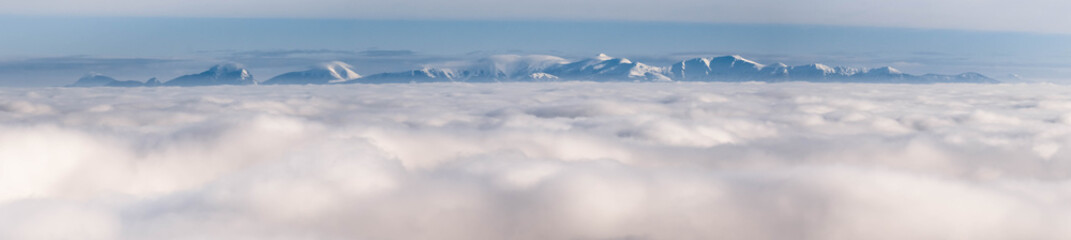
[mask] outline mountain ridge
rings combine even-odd
[[[446,66],[424,66],[415,70],[381,73],[364,76],[357,73],[352,65],[339,61],[327,62],[304,70],[280,74],[263,82],[257,82],[245,67],[236,63],[227,63],[216,65],[201,73],[185,75],[162,83],[153,79],[145,82],[120,80],[94,73],[87,74],[69,86],[74,87],[110,86],[115,87],[159,86],[259,85],[296,84],[360,84],[443,82],[534,82],[557,81],[594,81],[598,82],[621,81],[644,82],[696,81],[705,82],[743,82],[747,81],[776,82],[798,81],[813,82],[898,83],[1000,83],[994,79],[978,73],[971,72],[952,75],[933,74],[911,75],[889,66],[873,68],[858,68],[826,65],[819,63],[791,66],[782,63],[764,64],[736,55],[686,59],[666,67],[653,66],[623,58],[600,55],[573,61],[551,55],[496,55],[461,64]]]
[[[320,64],[304,71],[292,72],[281,74],[263,82],[263,84],[268,85],[295,84],[326,84],[343,82],[363,77],[353,70],[353,66],[340,61],[333,61]]]
[[[222,63],[214,66],[208,70],[197,74],[184,75],[163,83],[163,86],[201,86],[224,85],[256,85],[257,83],[250,72],[242,64],[232,63]]]

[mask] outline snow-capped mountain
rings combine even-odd
[[[697,58],[683,61],[670,67],[670,74],[673,79],[680,81],[752,81],[767,78],[766,74],[762,74],[765,65],[746,59],[737,55],[710,58]]]
[[[546,69],[555,66],[568,63],[566,59],[554,56],[542,55],[529,55],[525,56],[515,55],[496,55],[480,59],[468,66],[464,66],[460,69],[456,71],[459,77],[467,81],[474,82],[492,82],[515,81],[524,81],[533,80],[533,74],[539,75],[536,77],[547,77]]]
[[[532,80],[533,81],[556,81],[560,80],[560,78],[554,75],[549,74],[545,73],[533,73],[529,75],[528,74],[527,78]]]
[[[369,76],[350,81],[344,82],[342,83],[402,83],[425,82],[452,82],[459,77],[453,70],[449,69],[427,68],[403,72],[386,73],[382,73]]]
[[[834,67],[818,63],[789,67],[788,70],[787,80],[800,81],[827,82],[841,80],[845,80],[853,76],[859,71],[853,68],[839,67]]]
[[[818,63],[795,66],[778,63],[766,65],[735,55],[707,58],[697,58],[685,60],[668,67],[651,66],[624,58],[617,58],[601,54],[595,57],[571,61],[559,57],[544,55],[498,55],[467,62],[454,62],[425,66],[417,70],[383,73],[363,77],[355,72],[352,66],[341,62],[329,62],[304,71],[285,73],[268,80],[263,84],[317,84],[380,83],[459,82],[561,81],[714,81],[729,82],[752,81],[774,82],[793,81],[826,82],[897,83],[997,83],[998,81],[977,73],[950,75],[933,74],[917,75],[906,74],[892,67],[858,68],[831,66]],[[257,84],[248,70],[237,64],[220,64],[202,73],[183,76],[161,84],[155,78],[144,83],[136,81],[119,81],[109,77],[97,74],[86,75],[70,86],[158,86],[253,85]]]
[[[679,81],[754,81],[776,82],[787,81],[832,82],[863,82],[886,83],[943,83],[947,82],[982,83],[994,83],[998,81],[976,73],[968,73],[957,75],[945,75],[929,74],[921,76],[906,74],[892,67],[866,68],[835,67],[818,63],[796,66],[790,66],[780,63],[765,65],[749,60],[737,55],[710,58],[698,58],[682,61],[671,66],[669,72],[673,79]]]
[[[598,56],[570,63],[553,66],[545,70],[546,73],[556,76],[562,79],[571,80],[610,81],[670,81],[670,78],[663,74],[664,68],[651,66],[642,63],[634,62],[625,58],[614,58],[600,53]]]
[[[925,82],[961,82],[984,83],[999,83],[1000,81],[993,79],[981,74],[977,73],[970,72],[956,75],[927,74],[916,77]]]
[[[521,81],[547,81],[559,78],[554,75],[545,73],[546,69],[569,63],[566,59],[558,57],[545,55],[496,55],[465,63],[452,63],[437,67],[427,67],[417,70],[402,72],[375,74],[353,82],[358,83],[396,83],[419,82],[451,82],[455,81],[470,82],[498,82]]]
[[[305,71],[292,72],[281,74],[262,83],[267,85],[278,84],[322,84],[339,83],[360,78],[362,77],[354,71],[352,66],[343,62],[336,61],[321,64]]]
[[[454,68],[435,68],[429,67],[418,70],[402,72],[375,74],[352,82],[357,83],[395,83],[418,82],[488,82],[533,81],[579,80],[596,81],[671,81],[669,77],[665,76],[663,68],[651,66],[641,63],[636,63],[624,58],[615,58],[601,54],[595,57],[572,62],[559,57],[540,55],[521,56],[517,55],[499,55],[477,60],[468,64],[459,64]]]
[[[182,76],[163,83],[164,86],[199,86],[222,85],[253,85],[257,84],[252,75],[241,65],[233,63],[215,65],[208,70],[201,73]]]

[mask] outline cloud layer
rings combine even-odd
[[[1071,152],[1065,150],[1071,143],[1071,87],[1048,85],[914,85],[665,83],[513,83],[323,86],[94,89],[49,88],[0,90],[0,239],[816,239],[1065,239],[1071,236],[1071,181]]]

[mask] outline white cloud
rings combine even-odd
[[[1063,239],[1071,237],[1071,181],[1070,127],[1062,107],[1071,104],[1071,87],[1049,85],[936,85],[661,83],[513,83],[316,86],[167,88],[49,88],[0,90],[0,187],[0,239],[392,239]]]

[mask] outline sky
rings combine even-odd
[[[217,1],[210,0],[156,1],[122,0],[51,0],[22,1],[5,0],[0,7],[0,14],[67,16],[213,17],[401,19],[511,20],[599,20],[795,24],[839,25],[1012,31],[1059,33],[1071,33],[1065,24],[1071,20],[1064,12],[1071,7],[1071,2],[1056,0],[1030,0],[1018,1],[984,0],[758,0],[747,1],[725,0],[673,0],[657,1],[623,0],[553,0],[529,1],[457,0],[453,1],[421,0],[396,1],[392,0],[316,0],[302,1],[280,0],[239,0]]]
[[[220,62],[242,62],[262,79],[326,61],[341,60],[356,66],[357,73],[368,74],[405,70],[443,62],[468,60],[495,54],[545,54],[577,59],[605,53],[663,67],[688,58],[738,54],[763,63],[784,62],[790,64],[820,63],[856,67],[892,66],[912,74],[979,72],[1004,81],[1065,82],[1071,77],[1071,36],[1060,23],[1070,22],[1058,9],[1071,9],[1059,1],[909,1],[664,1],[657,4],[633,1],[343,1],[327,0],[294,2],[288,1],[5,1],[0,4],[0,86],[61,86],[91,71],[127,80],[166,79],[201,71]]]

